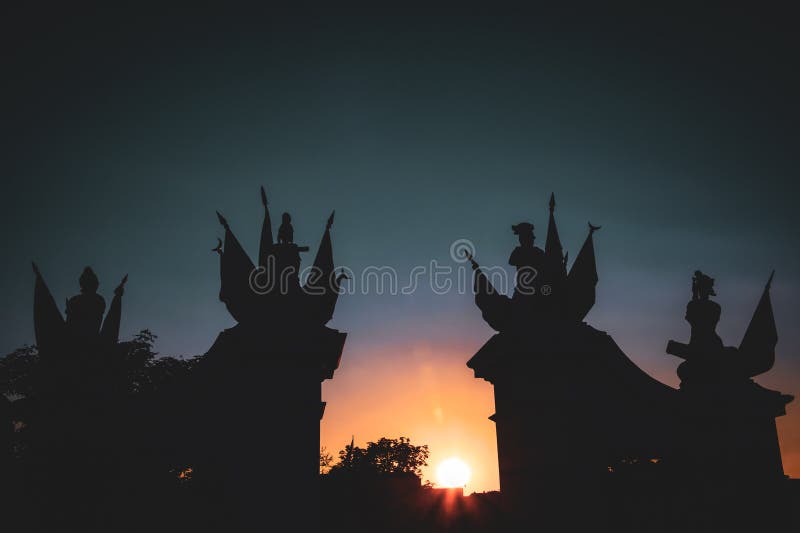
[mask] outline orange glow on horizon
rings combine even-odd
[[[499,479],[495,425],[487,418],[495,412],[493,386],[484,380],[476,379],[465,363],[480,347],[481,343],[458,342],[447,346],[422,342],[367,348],[350,342],[346,347],[341,366],[334,379],[323,383],[323,400],[328,402],[321,426],[321,443],[338,461],[338,455],[354,434],[357,447],[384,436],[392,438],[407,436],[414,445],[428,444],[430,453],[427,466],[423,468],[423,480],[442,486],[435,469],[446,459],[456,456],[472,468],[472,475],[464,494],[499,490]],[[776,418],[785,473],[791,477],[800,478],[800,410],[793,402],[787,406],[787,415]],[[678,385],[674,370],[648,369],[635,354],[629,354],[632,360],[654,377],[671,386]],[[778,374],[773,380],[763,379],[763,385],[787,391],[787,383],[780,382]]]
[[[338,455],[354,434],[357,447],[384,436],[392,438],[407,436],[416,445],[428,444],[430,453],[427,466],[423,468],[423,480],[437,483],[435,468],[446,459],[456,456],[473,469],[466,493],[499,490],[495,427],[488,417],[494,413],[493,387],[488,382],[474,378],[472,371],[465,366],[466,359],[480,347],[442,348],[423,344],[407,347],[384,348],[378,353],[371,349],[368,357],[346,354],[334,380],[324,382],[322,399],[328,402],[321,426],[321,443],[338,461]]]

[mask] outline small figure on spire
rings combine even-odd
[[[288,212],[284,212],[282,216],[282,222],[279,228],[278,233],[278,244],[286,244],[293,243],[293,227],[291,223],[291,217]]]

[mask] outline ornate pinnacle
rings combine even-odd
[[[115,288],[114,293],[115,294],[121,296],[122,296],[124,289],[124,287],[128,279],[128,274],[126,274],[121,281],[119,285]]]
[[[465,250],[462,251],[471,264],[473,270],[477,270],[479,267],[478,263],[474,260],[473,256],[469,251]]]
[[[227,230],[229,229],[229,226],[227,221],[219,211],[216,211],[220,224]]]

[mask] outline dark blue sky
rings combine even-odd
[[[793,393],[800,389],[800,304],[800,215],[797,210],[798,142],[798,38],[787,16],[728,11],[622,15],[596,12],[337,14],[166,14],[162,20],[135,13],[6,14],[3,65],[2,221],[5,235],[0,352],[33,342],[31,258],[37,261],[58,301],[77,292],[77,277],[85,264],[95,267],[107,298],[122,275],[129,272],[122,332],[128,335],[146,326],[158,334],[161,353],[202,354],[232,320],[218,301],[218,263],[210,250],[222,233],[213,212],[221,210],[252,255],[256,252],[261,219],[258,185],[266,185],[275,217],[285,209],[293,214],[296,241],[316,248],[330,209],[338,211],[333,236],[336,262],[358,271],[368,265],[389,265],[406,277],[414,265],[450,264],[449,244],[460,237],[474,241],[481,263],[504,265],[516,241],[509,225],[528,219],[544,240],[549,193],[555,190],[562,241],[573,257],[585,237],[587,219],[604,227],[596,236],[599,275],[598,302],[587,321],[611,333],[627,353],[645,369],[675,385],[675,359],[663,353],[667,338],[688,339],[683,314],[695,268],[714,275],[723,312],[719,330],[726,343],[737,346],[771,268],[777,269],[773,298],[780,337],[776,370],[763,381]],[[369,357],[372,348],[415,341],[466,346],[460,365],[491,335],[467,294],[436,295],[425,286],[409,296],[343,296],[332,325],[350,333],[343,361]]]

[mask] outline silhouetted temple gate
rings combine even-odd
[[[219,247],[221,279],[220,299],[237,322],[236,326],[221,332],[196,371],[208,390],[202,396],[208,403],[204,438],[207,444],[205,460],[224,477],[226,497],[232,500],[236,520],[248,527],[268,522],[274,525],[288,518],[299,531],[317,527],[319,486],[319,424],[325,405],[321,400],[321,381],[332,378],[339,363],[346,334],[324,326],[333,316],[342,275],[335,275],[330,232],[334,214],[328,219],[312,269],[304,285],[299,284],[300,254],[309,248],[294,244],[290,217],[286,213],[278,234],[278,241],[274,243],[266,196],[262,188],[264,216],[257,266],[250,259],[236,238],[225,218],[217,214],[225,232],[224,246]]]
[[[612,523],[618,516],[652,513],[654,505],[675,516],[663,520],[665,528],[683,526],[688,512],[683,502],[694,489],[699,500],[723,487],[748,487],[736,496],[770,494],[784,482],[774,418],[785,414],[784,407],[792,398],[760,387],[749,378],[771,369],[777,337],[767,286],[739,349],[724,347],[714,331],[720,312],[708,298],[709,291],[698,287],[702,274],[696,273],[694,297],[686,312],[693,331],[689,345],[670,342],[669,352],[686,358],[679,371],[682,381],[680,391],[664,385],[638,368],[605,332],[598,331],[582,321],[595,302],[596,271],[593,234],[599,227],[589,226],[589,234],[569,271],[554,219],[555,200],[551,196],[549,226],[544,250],[534,246],[533,226],[525,222],[511,227],[521,240],[508,262],[517,268],[517,284],[512,298],[498,293],[473,257],[475,301],[487,323],[498,332],[466,363],[476,375],[494,384],[496,413],[490,417],[496,424],[501,493],[509,511],[533,519],[574,526],[601,527],[604,513]],[[637,498],[637,490],[651,497],[639,510],[624,509],[624,502]]]
[[[286,213],[275,243],[266,196],[262,188],[264,215],[258,259],[255,264],[239,243],[225,218],[217,214],[226,234],[214,251],[219,254],[221,285],[219,297],[238,324],[221,332],[206,354],[192,362],[190,372],[170,377],[145,392],[133,391],[130,372],[131,343],[118,343],[125,277],[115,291],[107,315],[96,277],[88,266],[80,278],[81,294],[68,300],[65,320],[35,264],[34,321],[40,366],[32,372],[36,393],[12,407],[30,406],[31,415],[19,418],[31,427],[30,451],[26,449],[19,470],[27,475],[24,493],[37,496],[22,499],[42,523],[24,518],[23,523],[33,530],[111,531],[130,526],[131,530],[174,530],[179,524],[196,531],[238,531],[269,530],[290,520],[296,531],[313,531],[319,526],[319,425],[326,405],[321,400],[321,383],[337,370],[347,334],[325,326],[333,316],[343,275],[334,273],[330,214],[312,268],[301,287],[299,254],[309,249],[294,243],[290,216]],[[180,488],[181,477],[192,482]]]

